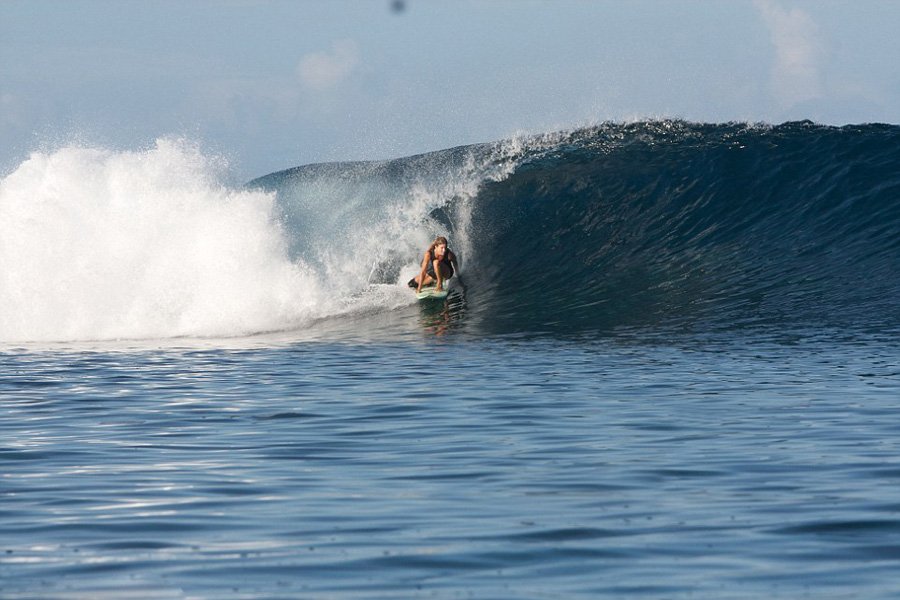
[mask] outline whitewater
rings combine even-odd
[[[403,267],[403,276],[414,273],[418,251],[436,234],[448,232],[428,214],[452,198],[471,197],[488,170],[465,162],[446,173],[428,172],[399,186],[365,179],[378,166],[360,165],[361,173],[348,179],[340,166],[325,166],[325,175],[279,205],[276,192],[226,185],[227,165],[220,158],[203,155],[197,146],[184,140],[162,139],[143,151],[116,151],[78,146],[32,155],[0,183],[0,261],[4,283],[0,291],[0,340],[7,342],[148,339],[186,337],[230,337],[299,328],[326,317],[409,305],[410,297],[400,289],[371,288],[389,258]]]
[[[777,125],[654,120],[556,131],[384,160],[301,165],[235,184],[227,161],[189,140],[165,137],[144,148],[125,150],[73,144],[37,151],[0,178],[0,597],[20,600],[290,598],[896,598],[900,543],[900,436],[900,127],[878,123],[835,127],[804,121]],[[462,265],[446,301],[418,303],[405,285],[435,235],[447,236]]]

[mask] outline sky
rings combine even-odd
[[[889,0],[52,0],[1,0],[0,5],[0,176],[9,173],[31,153],[76,144],[128,150],[150,147],[159,137],[182,137],[227,160],[236,178],[245,180],[289,167],[316,162],[391,158],[524,134],[570,129],[600,122],[672,117],[705,122],[742,121],[778,123],[802,118],[835,125],[868,122],[900,123],[900,3]]]

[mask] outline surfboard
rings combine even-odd
[[[416,293],[416,297],[420,300],[429,299],[442,299],[446,298],[448,294],[448,290],[445,285],[441,291],[436,291],[436,286],[426,286]]]

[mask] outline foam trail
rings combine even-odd
[[[143,152],[117,152],[93,148],[68,147],[51,153],[35,153],[0,183],[0,341],[47,341],[152,338],[183,336],[230,336],[284,328],[318,316],[322,309],[322,291],[319,279],[303,262],[289,259],[284,231],[273,218],[275,195],[258,190],[235,190],[218,183],[222,165],[185,142],[163,139]]]

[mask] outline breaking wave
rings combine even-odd
[[[423,248],[435,234],[448,235],[463,264],[461,283],[449,301],[458,325],[475,334],[606,331],[621,328],[677,327],[703,331],[769,327],[858,327],[883,331],[900,325],[900,128],[888,125],[829,127],[801,121],[777,126],[653,121],[615,124],[450,149],[397,160],[310,165],[268,175],[239,188],[222,183],[227,166],[180,140],[159,140],[153,148],[134,152],[74,147],[33,155],[0,183],[0,341],[130,339],[238,335],[296,329],[358,313],[412,310],[413,301],[402,283],[414,273]]]

